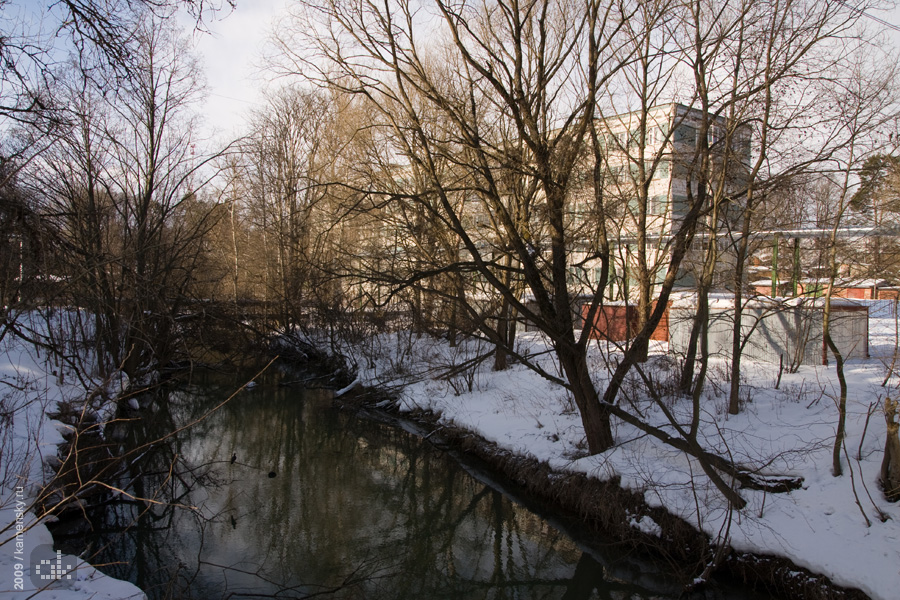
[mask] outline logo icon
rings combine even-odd
[[[51,545],[41,545],[35,547],[31,554],[31,581],[38,589],[46,586],[54,581],[67,580],[73,579],[75,565],[63,560],[61,550],[54,551]]]

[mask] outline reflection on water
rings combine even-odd
[[[110,563],[103,570],[145,588],[151,598],[295,598],[328,593],[332,598],[610,598],[611,599],[677,598],[671,587],[669,596],[657,576],[643,575],[634,563],[600,564],[555,527],[472,476],[450,458],[400,428],[363,420],[331,407],[327,393],[266,384],[244,392],[197,424],[134,458],[121,485],[131,485],[128,491],[153,502],[118,502],[93,516],[94,533],[88,537],[57,532],[57,540],[71,549],[87,543],[95,562]],[[125,449],[135,447],[204,416],[239,385],[220,376],[205,376],[169,396],[155,398],[149,406],[150,418],[128,424],[108,434]],[[125,484],[136,473],[144,478]]]

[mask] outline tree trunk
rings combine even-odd
[[[495,346],[493,370],[498,371],[506,370],[508,366],[507,354],[507,316],[509,309],[509,302],[505,299],[502,300],[497,322],[496,332],[498,341]]]
[[[742,325],[744,304],[743,297],[745,263],[749,252],[749,241],[751,229],[751,212],[755,198],[752,188],[747,193],[747,202],[742,217],[741,237],[737,247],[736,264],[734,282],[734,320],[732,324],[732,347],[730,371],[729,414],[735,415],[740,412],[740,377],[743,346],[743,330]],[[798,267],[795,263],[795,272]]]
[[[508,366],[508,350],[512,350],[509,320],[510,320],[511,304],[508,299],[504,296],[501,302],[496,329],[498,340],[495,350],[493,370],[498,371],[506,370]],[[509,273],[509,269],[512,264],[511,255],[505,256],[505,264],[507,271],[503,278],[504,285],[509,289],[511,281]]]
[[[609,412],[600,402],[599,396],[590,376],[585,353],[560,346],[557,350],[557,355],[568,380],[574,400],[580,412],[590,454],[598,454],[610,448],[615,444],[611,429]]]
[[[680,378],[679,386],[681,393],[686,395],[691,393],[693,386],[693,380],[700,329],[699,315],[695,315],[693,322]]]
[[[831,336],[828,324],[828,316],[826,312],[825,321],[824,336],[827,349],[831,350],[835,357],[836,371],[839,382],[839,393],[838,406],[839,416],[833,449],[833,475],[837,477],[842,475],[841,455],[841,451],[846,429],[846,405],[848,388],[844,372],[844,361],[842,356]],[[827,302],[826,307],[830,304]]]
[[[887,434],[885,444],[885,449],[881,469],[881,482],[886,498],[893,502],[900,500],[900,433],[900,425],[896,421],[898,406],[898,402],[887,398],[884,407],[884,412],[887,425]]]

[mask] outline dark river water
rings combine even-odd
[[[218,410],[209,412],[240,385],[239,378],[200,374],[179,390],[142,401],[147,418],[126,422],[108,434],[126,452],[135,448],[120,484],[136,496],[154,500],[137,502],[121,498],[92,514],[91,533],[63,525],[54,534],[63,549],[90,554],[106,573],[135,582],[152,598],[451,598],[666,599],[679,597],[679,589],[642,560],[617,555],[615,548],[573,539],[556,526],[501,492],[475,465],[467,465],[398,426],[361,418],[331,406],[330,393],[276,385],[284,373],[270,376],[257,387],[241,392]],[[707,591],[702,598],[750,598],[736,590]],[[199,419],[193,426],[149,448],[142,445]]]

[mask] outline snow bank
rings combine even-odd
[[[402,410],[422,409],[439,413],[441,422],[472,430],[507,450],[544,461],[560,471],[580,472],[605,480],[619,475],[622,485],[641,493],[651,506],[662,506],[719,540],[725,537],[736,550],[783,556],[844,586],[859,588],[876,600],[894,600],[900,587],[900,506],[886,502],[877,483],[887,427],[878,402],[887,395],[900,396],[900,379],[893,377],[887,387],[880,387],[896,346],[894,319],[883,312],[869,321],[872,359],[849,361],[845,368],[850,388],[843,477],[831,476],[832,447],[837,419],[837,381],[833,366],[804,366],[796,373],[782,373],[779,389],[774,389],[778,368],[746,361],[743,376],[744,406],[741,415],[727,415],[727,363],[713,360],[702,406],[701,437],[705,446],[722,454],[730,453],[737,463],[765,465],[764,472],[804,477],[803,489],[781,494],[740,490],[748,505],[743,511],[733,511],[693,459],[625,424],[614,423],[617,447],[600,455],[587,456],[580,418],[565,390],[518,364],[504,372],[491,372],[492,359],[485,359],[469,374],[453,372],[448,366],[490,351],[490,347],[474,344],[453,349],[432,340],[399,351],[403,345],[397,337],[385,336],[361,361],[360,382],[398,387]],[[646,400],[640,380],[632,379],[625,385],[623,402],[631,402],[652,424],[672,430],[659,409]],[[521,351],[531,353],[545,371],[559,377],[559,369],[544,340],[537,334],[519,333]],[[666,344],[656,344],[648,367],[654,371],[654,382],[673,383],[678,371],[676,359],[666,355]],[[596,345],[589,356],[597,388],[603,389],[615,360],[614,346]],[[689,422],[690,403],[674,394],[666,399],[668,408],[683,422]],[[630,525],[648,534],[658,530],[651,520],[634,518]]]
[[[491,372],[490,346],[476,342],[461,343],[457,348],[424,337],[409,345],[410,337],[387,335],[371,340],[357,353],[358,382],[397,390],[403,410],[434,410],[443,422],[473,430],[503,448],[544,461],[560,471],[581,472],[602,479],[620,476],[622,485],[643,494],[648,504],[664,507],[716,538],[727,534],[728,543],[739,550],[784,556],[842,585],[859,588],[876,600],[894,600],[900,587],[900,506],[884,502],[877,481],[886,430],[877,402],[888,395],[899,396],[900,378],[892,378],[886,388],[880,387],[897,346],[894,318],[872,316],[870,323],[871,359],[851,361],[846,365],[850,388],[844,477],[836,478],[831,475],[831,448],[837,419],[837,384],[833,367],[809,366],[782,375],[779,389],[774,389],[777,368],[746,362],[743,375],[744,409],[740,415],[728,416],[724,362],[714,360],[703,402],[701,436],[706,447],[721,453],[729,452],[738,463],[765,464],[767,472],[803,476],[804,488],[786,495],[740,490],[748,506],[740,512],[732,511],[695,462],[684,455],[620,422],[615,423],[616,448],[600,455],[587,456],[580,418],[566,390],[518,364],[503,372]],[[69,391],[41,357],[7,344],[0,366],[6,410],[11,410],[12,424],[0,445],[4,460],[0,470],[4,486],[0,492],[0,526],[13,525],[0,538],[0,590],[13,598],[31,597],[28,590],[15,590],[17,487],[21,485],[26,504],[41,480],[41,456],[53,454],[61,435],[43,413]],[[56,584],[37,598],[139,598],[144,595],[132,585],[110,579],[69,556],[63,562],[78,565],[75,579]],[[520,334],[520,352],[529,353],[548,374],[559,376],[559,367],[540,334]],[[632,402],[654,426],[669,427],[659,409],[645,400],[640,380],[627,381],[622,402]],[[603,387],[617,355],[614,345],[594,345],[589,360],[597,387]],[[677,366],[664,343],[652,344],[654,380],[663,384],[677,376]],[[21,542],[28,548],[51,542],[46,528],[26,514],[28,529]],[[666,398],[668,408],[682,420],[689,418],[688,403],[674,395]],[[629,525],[645,533],[655,535],[660,526],[648,518],[635,516]],[[451,366],[472,359],[472,370],[453,370]],[[22,571],[24,584],[30,585],[27,561]]]
[[[32,551],[49,550],[54,541],[46,526],[30,512],[36,493],[44,483],[42,462],[44,457],[55,456],[57,445],[63,440],[57,423],[47,419],[46,414],[61,399],[84,394],[75,387],[67,386],[54,365],[38,352],[7,337],[0,347],[0,408],[8,420],[0,426],[0,559],[0,596],[10,600],[22,600],[29,598],[63,600],[138,600],[147,596],[133,584],[108,577],[77,557],[66,555],[60,556],[60,565],[66,569],[65,578],[37,588],[32,582]]]

